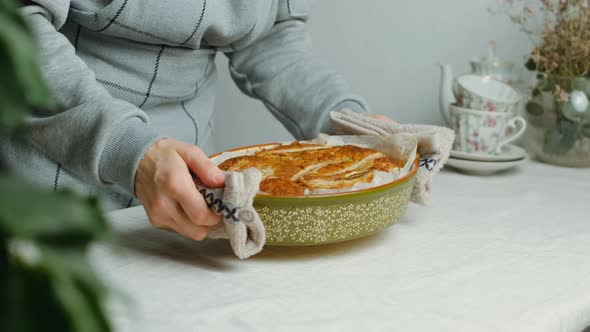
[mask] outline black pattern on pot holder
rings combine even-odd
[[[439,159],[429,158],[424,158],[419,161],[419,167],[423,167],[429,171],[432,172],[434,168],[435,168],[439,161]]]
[[[222,199],[222,194],[221,190],[213,190],[203,187],[198,186],[199,191],[205,200],[207,206],[215,212],[222,215],[226,221],[234,222],[235,223],[240,222],[238,215],[239,207],[234,206],[228,203],[224,203]]]

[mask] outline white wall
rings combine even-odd
[[[495,6],[496,0],[372,0],[368,1],[350,0],[321,0],[316,2],[311,20],[308,25],[314,42],[314,50],[318,57],[344,75],[356,91],[365,97],[371,105],[373,112],[385,114],[401,122],[441,124],[442,120],[438,110],[439,71],[435,64],[440,61],[452,64],[457,72],[468,71],[468,57],[486,54],[488,40],[497,40],[499,55],[521,64],[531,47],[526,38],[502,15],[491,16],[486,9]],[[291,136],[266,110],[261,103],[242,95],[231,80],[227,71],[226,57],[218,56],[220,78],[218,88],[215,138],[218,150],[260,143],[292,140]]]

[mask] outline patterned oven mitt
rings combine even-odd
[[[411,198],[412,202],[422,205],[427,204],[430,199],[432,176],[439,172],[448,159],[453,143],[455,135],[454,131],[448,128],[428,125],[400,124],[394,122],[388,123],[346,109],[339,112],[330,112],[332,132],[337,135],[391,135],[401,133],[408,133],[416,135],[418,139],[418,152],[421,157],[420,164]]]
[[[196,183],[198,189],[205,199],[207,206],[223,217],[223,222],[211,228],[207,238],[218,239],[229,239],[232,248],[235,254],[241,259],[247,258],[261,251],[265,242],[265,227],[253,206],[253,199],[258,192],[262,174],[258,169],[251,168],[241,172],[226,172],[225,187],[217,189],[206,188],[198,183]]]

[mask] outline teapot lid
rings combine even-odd
[[[484,65],[490,67],[511,67],[514,65],[511,63],[503,60],[497,56],[496,47],[497,45],[495,40],[493,40],[488,43],[488,53],[486,57],[475,57],[471,59],[471,62],[475,64]]]

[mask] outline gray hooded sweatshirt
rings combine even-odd
[[[328,112],[346,107],[359,112],[367,112],[366,102],[351,93],[345,81],[313,58],[305,23],[309,14],[308,0],[29,0],[23,10],[40,44],[42,69],[48,84],[61,106],[56,114],[37,109],[27,121],[30,131],[26,142],[17,142],[7,137],[0,137],[0,165],[51,189],[70,188],[85,194],[99,194],[107,209],[121,208],[139,203],[133,198],[135,172],[146,150],[159,138],[168,137],[196,144],[208,153],[213,152],[211,138],[216,76],[215,56],[219,51],[228,57],[231,76],[244,93],[263,102],[273,115],[298,139],[314,138],[320,131],[329,131]]]

